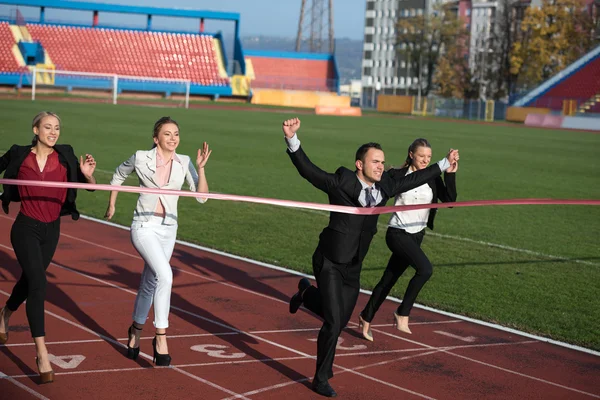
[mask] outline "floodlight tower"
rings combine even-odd
[[[301,0],[301,9],[298,26],[298,32],[296,42],[296,51],[300,51],[302,47],[303,42],[308,41],[310,52],[320,52],[327,51],[330,53],[334,53],[334,37],[333,14],[333,0]],[[328,37],[323,36],[328,35]]]

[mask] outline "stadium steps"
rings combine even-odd
[[[18,47],[10,26],[7,22],[0,22],[0,73],[16,73],[26,71],[25,63]],[[16,45],[17,52],[14,51]]]
[[[251,59],[249,58],[245,58],[246,70],[246,77],[247,77],[251,80],[256,79],[254,67]]]
[[[600,105],[600,92],[589,99],[585,102],[581,104],[578,110],[579,113],[584,113],[589,112],[599,107],[595,107],[595,106]]]
[[[224,58],[222,52],[222,48],[220,40],[216,38],[212,39],[215,52],[215,55],[217,63],[219,76],[222,78],[226,78],[228,77],[224,64]]]

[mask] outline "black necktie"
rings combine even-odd
[[[365,187],[366,195],[366,207],[375,207],[376,205],[376,201],[372,194],[372,187],[367,187],[366,189]]]

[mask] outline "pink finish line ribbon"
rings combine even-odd
[[[5,179],[0,179],[0,184],[23,186],[66,188],[111,191],[165,195],[174,195],[184,197],[197,197],[220,200],[224,200],[281,206],[286,207],[319,210],[359,215],[373,215],[420,209],[469,207],[498,205],[502,206],[511,205],[600,205],[600,200],[552,199],[516,199],[494,200],[482,200],[412,205],[376,207],[369,208],[334,205],[257,197],[214,193],[205,193],[177,190],[170,190],[128,186],[116,186],[104,184],[95,184],[64,182],[57,182]]]

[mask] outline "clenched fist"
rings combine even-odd
[[[286,137],[286,138],[291,139],[296,133],[299,130],[301,122],[300,119],[296,118],[292,118],[284,121],[282,127],[284,133]]]

